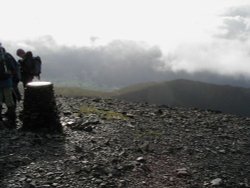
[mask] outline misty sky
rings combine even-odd
[[[250,2],[246,0],[152,0],[53,0],[10,0],[6,1],[0,0],[2,8],[0,12],[2,25],[0,31],[0,40],[8,51],[14,54],[16,49],[21,47],[40,55],[43,61],[43,78],[59,81],[78,82],[86,82],[87,84],[106,87],[119,87],[141,82],[158,81],[180,78],[186,78],[217,83],[249,86],[250,76]]]

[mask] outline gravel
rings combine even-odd
[[[145,187],[160,188],[187,188],[214,187],[250,187],[250,118],[231,115],[206,110],[179,108],[151,105],[144,103],[131,103],[114,99],[109,99],[82,97],[75,98],[56,96],[56,102],[60,115],[60,119],[63,129],[63,133],[54,134],[27,132],[20,130],[21,125],[20,121],[17,129],[8,129],[0,125],[0,188],[79,188],[83,187],[90,188],[107,188],[118,187],[141,188]]]

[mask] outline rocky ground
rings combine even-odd
[[[57,97],[57,103],[63,127],[63,134],[41,134],[21,131],[17,129],[7,129],[1,126],[0,133],[0,188],[79,188],[83,187],[93,188],[97,187],[104,188],[120,187],[139,188],[145,187],[160,188],[176,188],[227,187],[235,188],[240,187],[250,187],[250,118],[238,117],[217,112],[194,109],[171,108],[166,106],[158,106],[123,102],[113,99],[87,98],[75,98]]]

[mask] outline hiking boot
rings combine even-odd
[[[11,121],[15,122],[16,118],[15,107],[9,107],[6,113],[6,116],[9,121]]]
[[[0,121],[3,121],[2,112],[2,105],[0,108]]]
[[[8,120],[4,122],[5,126],[9,129],[15,129],[17,127],[16,122],[17,121]]]
[[[4,129],[5,127],[5,125],[3,121],[0,121],[0,129]]]

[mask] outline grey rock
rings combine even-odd
[[[135,160],[137,161],[141,163],[142,163],[146,162],[145,158],[141,156],[142,157],[139,157]]]
[[[222,183],[222,179],[220,178],[215,178],[217,179],[213,179],[211,182],[211,185],[214,186],[220,186]]]

